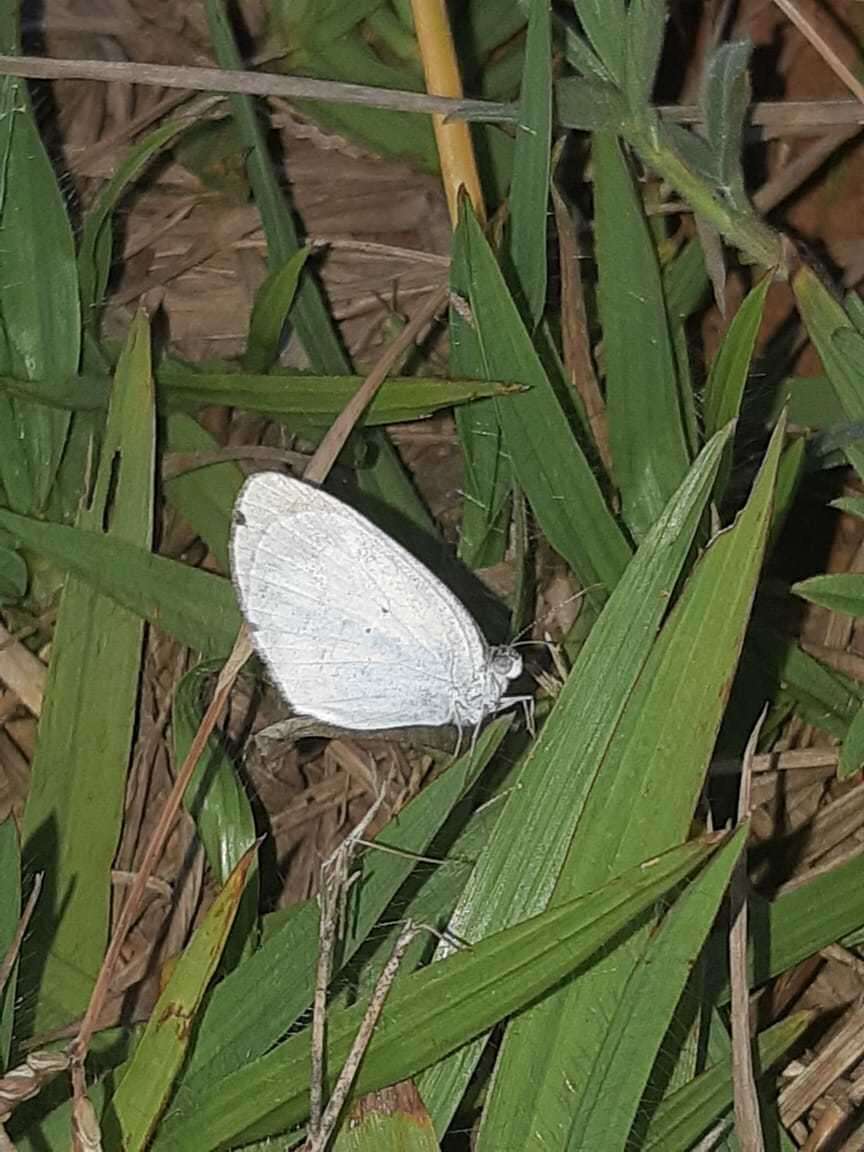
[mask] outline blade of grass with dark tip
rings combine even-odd
[[[0,966],[2,966],[15,937],[22,909],[21,890],[20,849],[17,827],[13,819],[9,816],[0,825],[0,929]],[[16,1002],[17,962],[8,973],[5,982],[0,988],[0,1077],[7,1070],[12,1040]]]
[[[128,766],[134,732],[143,650],[143,620],[76,576],[68,576],[62,593],[23,824],[26,868],[45,873],[46,881],[24,956],[29,981],[38,987],[30,1026],[38,1032],[66,1024],[83,1013],[106,946],[111,902],[111,865],[119,839]],[[80,523],[98,536],[148,547],[152,530],[155,435],[149,328],[142,313],[134,321],[118,369],[92,503],[81,511]]]
[[[734,526],[716,537],[694,569],[647,660],[589,788],[551,902],[570,899],[648,855],[664,851],[687,837],[717,735],[744,638],[763,558],[784,431],[782,423],[775,432],[750,497]],[[483,1149],[495,1147],[503,1132],[516,1148],[542,1148],[556,1132],[561,1147],[609,1152],[623,1147],[674,1007],[659,992],[649,993],[653,965],[648,957],[657,928],[651,922],[617,947],[608,959],[522,1015],[510,1025],[501,1048],[483,1129],[489,1135]],[[626,1042],[628,1057],[619,1063],[614,1056]],[[515,1081],[521,1084],[517,1109],[512,1093]],[[690,967],[677,971],[681,989]],[[559,1091],[562,1081],[572,1086],[564,1098]],[[529,1063],[532,1071],[528,1082],[523,1077]]]
[[[43,555],[60,567],[142,619],[158,626],[191,649],[210,659],[223,658],[230,652],[242,621],[232,586],[229,580],[156,554],[118,537],[17,516],[0,508],[0,526],[21,545]]]
[[[670,590],[678,583],[712,488],[728,432],[708,443],[679,490],[632,560],[588,636],[508,798],[493,837],[478,860],[449,926],[456,937],[470,942],[545,907],[554,890],[576,828],[630,698],[650,656],[662,620],[668,610]],[[421,1091],[441,1134],[446,1128],[473,1074],[483,1043],[472,1045],[423,1075]]]
[[[273,268],[281,266],[300,249],[296,227],[273,167],[264,131],[251,96],[231,94],[228,101],[247,151],[247,172],[267,240],[269,265]],[[335,375],[348,373],[350,365],[317,285],[308,273],[301,277],[291,317],[313,371]],[[358,472],[358,480],[363,489],[370,478],[373,496],[381,494],[408,519],[432,527],[421,500],[409,483],[393,446],[383,432],[366,433],[372,445],[373,464]],[[243,66],[223,0],[206,0],[206,12],[214,53],[220,67],[236,71]]]
[[[529,386],[527,391],[495,404],[514,473],[550,543],[571,566],[591,599],[600,604],[615,586],[627,564],[631,549],[607,506],[599,486],[505,284],[503,275],[469,205],[463,201],[459,231],[467,252],[470,277],[470,319],[483,358],[485,379],[497,378],[502,371],[515,382]]]
[[[110,1113],[117,1122],[124,1152],[143,1152],[153,1134],[184,1060],[194,1033],[191,1027],[223,951],[245,892],[247,879],[255,861],[256,851],[254,844],[239,860],[174,966],[170,979],[158,999],[143,1034],[111,1100]]]
[[[594,175],[595,228],[598,270],[598,305],[603,330],[606,368],[606,400],[614,480],[622,497],[622,515],[636,539],[642,538],[682,479],[690,462],[676,377],[677,370],[657,252],[631,172],[617,137],[597,133],[593,138],[592,154]]]

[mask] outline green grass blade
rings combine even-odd
[[[16,933],[22,909],[21,891],[20,848],[17,828],[13,818],[7,818],[0,825],[0,908],[0,958],[5,957]],[[12,1041],[16,998],[17,964],[9,974],[5,985],[0,991],[0,1076],[7,1069]]]
[[[46,879],[26,952],[29,979],[40,987],[31,1023],[37,1031],[68,1023],[83,1012],[106,946],[111,898],[111,866],[120,834],[128,764],[134,732],[142,657],[143,620],[75,575],[68,576],[62,593],[23,826],[26,868],[45,872]],[[149,329],[143,314],[138,314],[119,364],[92,503],[82,511],[80,519],[96,539],[148,547],[153,526],[154,400],[150,360]]]
[[[807,265],[803,265],[792,278],[792,285],[799,311],[847,420],[858,423],[864,420],[864,377],[861,372],[862,358],[850,356],[850,347],[856,348],[862,339],[846,311]],[[864,477],[864,444],[852,444],[845,447],[846,458],[859,476]],[[843,342],[837,339],[840,334],[847,339]]]
[[[194,821],[198,837],[204,850],[210,874],[217,884],[224,885],[243,857],[256,844],[255,822],[250,800],[234,766],[226,753],[221,740],[211,734],[184,795],[184,806]],[[175,765],[183,764],[205,712],[201,703],[202,689],[212,681],[212,669],[198,666],[183,677],[175,692],[172,713],[172,729]],[[259,890],[257,863],[253,863],[237,912],[231,941],[226,948],[227,965],[232,968],[242,951],[249,949],[255,941]]]
[[[208,405],[238,407],[287,421],[300,421],[317,428],[329,426],[361,384],[362,376],[323,376],[275,371],[264,375],[222,370],[201,370],[169,359],[156,368],[157,398],[161,410],[195,412]],[[522,390],[519,386],[473,379],[465,371],[459,379],[444,379],[436,377],[393,377],[385,381],[362,420],[368,427],[421,419],[442,410],[487,397],[515,395]],[[99,411],[107,407],[111,378],[90,373],[61,379],[56,377],[31,382],[7,375],[0,377],[0,388],[14,397],[78,411]]]
[[[512,492],[512,471],[495,405],[489,398],[456,409],[455,415],[464,461],[464,490],[459,557],[469,567],[475,568],[492,566],[503,559],[507,548]],[[450,347],[449,370],[454,375],[485,379],[486,369],[477,334],[464,309],[451,303],[449,322]],[[460,228],[454,234],[451,251],[450,282],[451,300],[469,300],[471,277],[464,229]]]
[[[677,901],[653,931],[642,956],[623,986],[612,1018],[605,1022],[608,1038],[587,1075],[592,1083],[584,1092],[591,1101],[590,1111],[583,1108],[571,1127],[568,1141],[560,1146],[573,1150],[588,1148],[610,1152],[624,1148],[644,1090],[646,1080],[680,998],[725,895],[733,868],[746,842],[748,827],[742,827]],[[477,1145],[478,1152],[501,1148],[519,1135],[507,1126],[511,1108],[500,1108],[501,1092],[512,1090],[512,1074],[533,1057],[538,1073],[550,1048],[538,1048],[533,1012],[512,1022],[484,1114]],[[524,1147],[543,1146],[537,1140],[527,1136]],[[586,974],[589,979],[604,968],[600,964]],[[553,995],[559,1010],[562,997]],[[650,1003],[650,1014],[643,1009]]]
[[[225,575],[229,572],[228,546],[232,510],[245,476],[236,463],[227,461],[191,470],[163,481],[164,494],[170,506],[179,512],[206,544]],[[188,454],[218,452],[222,446],[195,420],[180,412],[169,413],[165,421],[166,447],[168,453]]]
[[[287,317],[293,304],[302,272],[309,254],[309,249],[301,249],[268,275],[256,293],[252,309],[246,351],[243,358],[244,368],[250,373],[266,373],[277,363],[280,351],[280,345]]]
[[[643,669],[668,606],[669,591],[680,577],[699,522],[710,495],[726,437],[721,435],[708,444],[676,495],[635,556],[590,633],[508,799],[493,837],[477,864],[450,925],[458,938],[472,941],[543,908],[551,896],[581,814],[619,724],[627,702]],[[441,1134],[446,1128],[480,1056],[477,1044],[424,1075],[421,1092]]]
[[[659,1105],[638,1145],[645,1152],[688,1152],[734,1105],[731,1057],[712,1066],[686,1086],[671,1094]],[[812,1022],[812,1013],[800,1011],[759,1034],[755,1044],[757,1068],[762,1075],[788,1053]]]
[[[711,853],[705,842],[694,842],[625,875],[598,892],[510,928],[396,982],[363,1061],[355,1089],[356,1096],[408,1077],[538,996],[591,956],[607,939],[622,931],[661,895],[690,875]],[[301,1123],[308,1113],[309,1030],[293,1037],[223,1081],[210,1084],[191,1109],[172,1113],[154,1145],[154,1152],[209,1152],[269,1136]],[[326,1065],[331,1078],[341,1066],[366,1006],[362,1004],[329,1014]]]
[[[743,640],[762,563],[783,436],[782,424],[776,431],[747,506],[732,529],[718,536],[694,571],[648,659],[641,678],[629,698],[581,812],[554,895],[555,902],[589,891],[650,853],[663,852],[686,837],[716,739]],[[547,1147],[553,1133],[569,1132],[567,1148],[585,1138],[587,1147],[608,1152],[623,1146],[670,1016],[657,1011],[659,996],[630,998],[630,985],[639,981],[651,935],[648,929],[630,937],[608,960],[519,1018],[505,1038],[489,1107],[496,1109],[493,1132],[508,1131],[513,1144],[525,1149]],[[623,1034],[630,1037],[628,1061],[620,1067],[614,1058]],[[534,1061],[528,1083],[522,1078],[518,1104],[512,1094],[529,1061]],[[565,1099],[560,1094],[561,1080],[573,1086]],[[617,1100],[614,1116],[609,1113],[609,1100]],[[705,663],[703,652],[712,651],[712,661]]]
[[[790,590],[805,600],[826,608],[830,611],[852,616],[864,616],[864,575],[853,573],[839,573],[815,576],[793,584]]]
[[[516,477],[550,543],[567,560],[592,598],[601,602],[616,584],[628,562],[629,547],[607,507],[598,484],[505,285],[503,276],[470,208],[464,204],[460,225],[469,254],[471,311],[485,366],[484,376],[489,380],[504,372],[508,378],[528,386],[530,390],[495,404]]]
[[[8,135],[4,143],[4,180],[0,224],[4,238],[0,258],[0,316],[5,334],[0,365],[4,371],[28,379],[52,378],[61,380],[79,370],[81,323],[73,238],[66,208],[51,164],[38,132],[24,81],[4,77],[4,105],[11,99],[13,109],[7,115]],[[0,423],[0,459],[10,455],[2,473],[9,500],[21,512],[42,511],[46,506],[66,442],[70,418],[67,412],[15,400]],[[0,33],[4,42],[9,40],[7,28]]]
[[[118,1124],[124,1152],[143,1152],[156,1126],[188,1049],[192,1035],[190,1024],[194,1019],[220,958],[246,887],[246,882],[256,851],[254,845],[238,862],[178,961],[167,985],[157,1001],[140,1041],[111,1102],[111,1112]]]
[[[741,403],[763,314],[766,295],[771,282],[771,276],[765,276],[750,292],[739,307],[728,328],[713,361],[705,389],[704,414],[706,434],[710,435],[740,415]]]
[[[190,117],[185,119],[170,121],[151,132],[128,152],[108,182],[104,185],[85,218],[82,230],[77,265],[84,324],[93,335],[97,332],[99,318],[105,301],[112,260],[112,242],[111,221],[114,210],[125,194],[158,155],[175,142],[178,136],[197,123]]]
[[[656,249],[631,172],[617,138],[599,133],[593,140],[596,245],[599,280],[598,299],[606,359],[606,398],[614,478],[621,494],[623,518],[636,538],[641,540],[683,478],[689,461],[678,390],[676,359],[669,328],[663,286]]]
[[[312,1002],[318,943],[318,912],[315,902],[295,906],[285,923],[259,950],[216,988],[205,1013],[187,1075],[178,1095],[176,1108],[179,1113],[209,1084],[240,1067],[246,1060],[261,1055],[283,1036]],[[482,733],[472,755],[465,755],[419,795],[375,839],[393,852],[368,851],[359,862],[359,881],[354,887],[357,903],[347,921],[347,934],[341,949],[342,964],[347,963],[366,938],[417,862],[411,856],[424,853],[467,790],[476,782],[508,730],[510,719],[502,716]]]
[[[512,274],[516,297],[524,304],[526,321],[534,330],[544,312],[547,283],[547,223],[551,165],[552,71],[550,10],[548,0],[533,0],[530,7],[510,196],[506,250],[508,271]]]
[[[21,517],[0,509],[0,525],[21,545],[45,556],[57,565],[149,623],[155,624],[191,649],[210,659],[225,658],[230,652],[242,621],[230,581],[156,554],[119,538]]]

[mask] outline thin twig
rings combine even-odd
[[[353,1085],[360,1064],[367,1049],[406,950],[421,929],[408,920],[400,933],[390,958],[379,976],[361,1025],[353,1042],[329,1101],[324,1111],[318,1130],[310,1134],[304,1146],[304,1152],[323,1152],[335,1128],[342,1110]]]
[[[326,1028],[326,1000],[332,972],[332,957],[348,889],[350,885],[348,873],[351,861],[367,830],[383,804],[386,794],[382,788],[374,801],[357,825],[322,864],[318,899],[320,911],[318,956],[314,997],[311,1036],[310,1116],[309,1127],[310,1136],[315,1136],[321,1131],[323,1123],[322,1109],[325,1074]]]
[[[448,289],[445,285],[432,295],[412,317],[380,357],[371,371],[325,434],[304,472],[304,479],[316,483],[322,483],[346,442],[356,424],[395,364],[414,346],[420,333],[430,324],[447,303]]]
[[[729,944],[730,962],[731,1015],[734,1097],[735,1131],[742,1149],[746,1152],[764,1152],[764,1138],[761,1124],[752,1055],[747,964],[748,925],[747,921],[748,889],[747,857],[745,851],[736,863],[730,886],[732,913]],[[758,742],[759,734],[767,712],[767,704],[749,739],[743,760],[738,808],[739,823],[749,819],[751,802],[752,762]]]
[[[287,99],[307,99],[380,108],[384,110],[441,114],[449,118],[483,122],[518,123],[518,105],[473,99],[456,99],[420,93],[276,74],[130,62],[0,55],[0,73],[38,80],[71,79],[129,83],[188,91],[244,94]],[[827,128],[864,123],[864,108],[858,100],[757,101],[748,109],[748,125],[782,135],[815,134]],[[661,118],[683,124],[701,124],[703,112],[695,105],[660,105],[655,108]],[[87,150],[88,162],[123,141],[120,135]],[[140,130],[165,112],[165,106],[161,104],[134,122],[133,127]]]
[[[18,956],[23,938],[32,915],[42,887],[44,873],[40,873],[35,876],[31,892],[17,926],[15,934],[0,965],[0,998],[1,998]]]
[[[799,30],[837,76],[860,102],[864,103],[864,86],[846,65],[835,50],[815,27],[811,21],[792,0],[773,0],[776,5]]]
[[[150,85],[167,88],[323,101],[401,111],[438,114],[491,121],[516,121],[515,105],[472,99],[452,99],[408,91],[389,90],[363,85],[270,73],[120,61],[78,60],[24,56],[0,55],[0,73],[32,79],[77,79]]]

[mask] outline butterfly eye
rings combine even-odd
[[[509,680],[517,679],[522,674],[523,664],[521,655],[508,647],[502,647],[494,650],[491,659],[491,665],[495,672]]]

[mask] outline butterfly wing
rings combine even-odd
[[[260,473],[247,480],[236,503],[231,545],[232,574],[255,647],[285,698],[298,711],[342,727],[360,730],[449,723],[453,718],[454,692],[483,675],[489,652],[476,624],[457,598],[417,559],[353,509],[317,487],[278,473]]]

